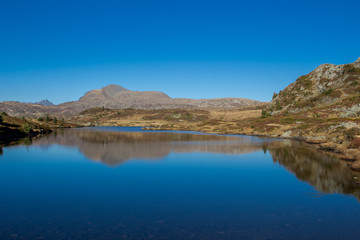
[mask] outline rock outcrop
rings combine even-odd
[[[275,93],[273,99],[270,103],[267,109],[272,114],[276,114],[284,112],[297,113],[310,110],[314,112],[317,111],[321,115],[329,115],[335,117],[356,117],[360,116],[360,57],[356,62],[348,64],[337,65],[331,64],[322,64],[309,74],[299,77],[295,82],[291,84],[278,94]]]

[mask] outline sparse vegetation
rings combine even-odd
[[[282,106],[281,106],[279,101],[277,99],[275,107],[276,110],[281,110],[282,108]]]
[[[352,74],[355,73],[360,73],[360,68],[355,67],[353,64],[349,64],[345,66],[345,72]]]
[[[291,117],[286,117],[288,118],[284,118],[280,120],[280,123],[283,124],[292,124],[296,122],[296,120],[295,119]]]
[[[276,98],[278,94],[275,92],[274,93],[272,99],[275,99]]]
[[[353,128],[346,130],[344,133],[345,137],[350,140],[353,140],[356,135],[360,135],[360,130],[357,128]]]
[[[329,89],[322,92],[323,95],[331,95],[329,94],[333,93],[334,90],[333,89]]]
[[[354,81],[352,82],[351,82],[350,86],[354,87],[358,85],[360,83],[358,81]]]
[[[31,124],[27,123],[23,124],[22,127],[23,132],[24,132],[28,134],[32,132],[33,130],[33,126]]]
[[[261,114],[261,118],[266,118],[271,116],[272,115],[265,110],[262,110]]]

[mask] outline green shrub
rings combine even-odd
[[[23,132],[27,133],[31,133],[33,130],[33,126],[31,124],[27,123],[26,122],[23,126],[22,124],[22,128]]]
[[[356,86],[360,83],[358,81],[354,81],[349,85],[352,86]]]
[[[288,118],[281,119],[280,122],[282,124],[292,124],[296,122],[296,120],[290,117],[286,117]]]
[[[272,115],[265,110],[262,110],[261,114],[261,118],[266,118]]]
[[[360,69],[355,67],[349,67],[348,69],[347,67],[347,72],[350,73],[359,73],[360,71]]]
[[[5,112],[2,112],[1,115],[3,116],[7,116],[9,115]]]
[[[3,123],[3,117],[4,116],[0,115],[0,124]]]
[[[324,90],[326,91],[322,92],[322,94],[327,95],[331,94],[334,90],[332,89],[327,89],[329,90]]]
[[[39,117],[37,120],[41,122],[45,120],[44,119],[43,117]]]

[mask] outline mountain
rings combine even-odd
[[[139,109],[167,109],[171,108],[190,109],[195,109],[236,108],[260,104],[261,102],[249,99],[235,98],[204,99],[171,98],[163,92],[155,91],[131,91],[117,85],[110,85],[100,89],[93,90],[88,92],[76,102],[72,102],[70,105],[75,105],[84,110],[88,108],[99,107],[104,107],[112,109],[134,108]],[[69,106],[69,102],[64,104]]]
[[[320,116],[331,117],[356,117],[360,116],[360,58],[353,63],[340,65],[328,64],[321,65],[308,74],[300,77],[293,83],[288,86],[277,94],[275,92],[273,99],[269,104],[267,110],[273,115],[284,113],[298,113],[306,111],[311,112]]]
[[[85,95],[78,100],[78,104],[84,106],[88,108],[95,107],[101,107],[103,106],[109,108],[142,108],[155,107],[158,105],[165,105],[169,103],[172,99],[167,95],[161,92],[155,91],[134,91],[128,90],[120,86],[116,85],[110,85],[100,89],[98,89],[87,92]]]
[[[37,102],[34,102],[33,104],[45,106],[53,106],[54,104],[47,99],[43,100]]]
[[[103,107],[113,109],[123,109],[127,108],[144,109],[170,109],[174,108],[185,109],[227,109],[247,107],[262,104],[262,102],[248,99],[238,98],[199,99],[172,98],[162,92],[156,91],[134,91],[126,89],[118,85],[110,85],[103,88],[94,90],[88,92],[77,101],[68,102],[58,105],[40,104],[40,102],[36,103],[4,102],[0,102],[0,110],[14,116],[19,116],[38,117],[46,115],[56,115],[65,117],[74,115],[90,108]]]

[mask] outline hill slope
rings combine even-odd
[[[286,112],[293,113],[297,113],[306,111],[310,111],[319,115],[329,117],[355,117],[360,116],[360,57],[356,62],[349,64],[336,65],[332,64],[325,64],[321,65],[309,74],[299,77],[295,82],[291,84],[278,94],[275,94],[267,109],[272,114],[277,114]]]

